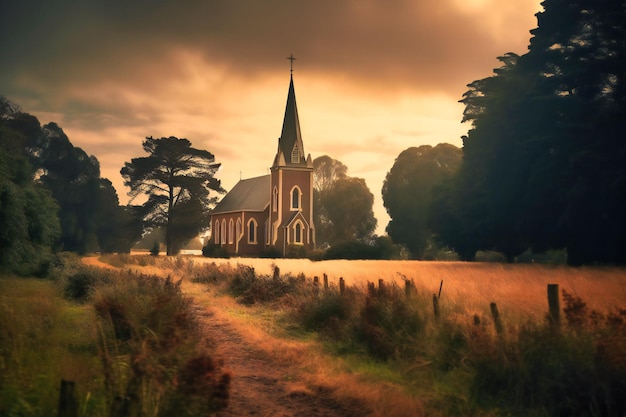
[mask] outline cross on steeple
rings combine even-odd
[[[290,64],[290,72],[292,75],[293,71],[293,61],[297,60],[296,59],[293,55],[294,54],[290,54],[290,56],[285,59],[287,59],[291,61]]]

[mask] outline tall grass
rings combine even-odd
[[[55,415],[59,400],[58,393],[60,381],[64,379],[77,381],[81,406],[81,415],[103,415],[105,404],[104,398],[97,394],[102,379],[97,360],[97,351],[90,325],[93,321],[93,312],[89,307],[77,305],[64,300],[58,287],[51,281],[32,279],[0,277],[0,416],[46,416]]]
[[[227,404],[230,376],[222,371],[199,330],[194,305],[180,290],[180,283],[152,275],[100,270],[81,266],[71,259],[64,258],[56,265],[53,280],[0,277],[0,416],[32,417],[57,415],[61,380],[75,382],[79,416],[190,416],[209,415]],[[174,262],[170,267],[183,268],[187,266]]]
[[[367,280],[352,278],[353,284],[341,295],[333,285],[327,290],[315,285],[310,276],[293,281],[291,272],[280,276],[257,273],[252,267],[227,263],[222,267],[228,270],[223,281],[209,280],[205,282],[219,283],[244,304],[259,303],[283,309],[291,324],[322,335],[337,353],[382,363],[399,374],[404,385],[425,400],[426,413],[436,415],[479,415],[622,416],[626,411],[626,401],[621,394],[626,387],[626,311],[620,308],[626,301],[624,295],[624,271],[620,269],[547,267],[531,265],[515,266],[494,264],[432,263],[411,266],[413,272],[421,270],[432,278],[415,279],[414,291],[407,292],[396,280],[385,281],[384,287],[361,285]],[[546,283],[560,283],[562,291],[564,323],[557,332],[546,319],[547,305]],[[496,326],[489,307],[494,301],[502,313]],[[433,307],[433,294],[437,294],[442,280],[443,284],[437,316]],[[375,268],[370,268],[369,278],[375,282],[380,275]],[[213,262],[211,276],[220,275],[215,270],[221,268]],[[352,262],[356,270],[362,267],[362,262]],[[408,279],[400,273],[400,280]],[[249,297],[250,293],[263,296]]]

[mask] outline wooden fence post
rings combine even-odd
[[[58,417],[78,417],[78,402],[75,390],[75,383],[72,381],[61,380],[58,413]]]
[[[408,279],[406,280],[405,281],[405,295],[407,298],[411,296],[412,290],[412,283]]]
[[[549,308],[549,314],[550,324],[554,331],[560,329],[560,307],[559,288],[559,284],[548,284],[547,288]]]
[[[315,287],[318,287],[319,285],[319,278],[318,276],[314,276],[313,283]]]
[[[344,294],[345,288],[345,282],[343,277],[340,277],[339,280],[339,286],[340,294]]]
[[[326,273],[323,274],[324,289],[327,290],[328,290],[329,286],[328,279],[328,277]]]
[[[273,274],[273,278],[274,280],[278,280],[280,276],[280,270],[278,266],[276,265],[274,265]]]
[[[385,286],[384,281],[383,279],[379,279],[379,290],[378,290],[380,295],[384,295],[385,291]]]
[[[491,311],[494,322],[495,329],[498,334],[501,334],[503,330],[502,322],[501,321],[500,316],[497,305],[494,301],[490,305],[490,307]]]
[[[439,308],[438,304],[439,298],[438,300],[437,294],[433,294],[433,309],[435,318],[438,318],[439,316]]]
[[[439,299],[441,295],[443,283],[443,280],[441,280],[438,294],[437,298]]]

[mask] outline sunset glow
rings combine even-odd
[[[177,3],[162,1],[146,3],[135,0],[116,5],[88,0],[77,6],[65,1],[41,4],[36,8],[18,3],[0,6],[0,56],[4,73],[0,80],[0,93],[40,119],[40,123],[57,122],[76,146],[99,158],[102,176],[111,179],[123,203],[127,198],[119,172],[125,161],[142,154],[141,143],[146,136],[173,136],[189,138],[194,147],[210,150],[223,165],[217,176],[228,190],[240,179],[266,174],[275,153],[289,84],[289,53],[295,54],[294,80],[305,151],[314,158],[326,154],[348,166],[348,176],[363,177],[374,196],[378,235],[383,233],[388,220],[380,194],[383,180],[399,153],[408,147],[445,142],[459,146],[468,126],[460,124],[463,108],[458,102],[470,81],[489,76],[498,64],[496,57],[507,52],[525,53],[540,0],[524,0],[510,3],[493,0],[400,0],[385,4],[372,0],[321,2],[267,0],[242,2],[189,0]]]

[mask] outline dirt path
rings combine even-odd
[[[224,417],[256,416],[271,417],[309,416],[330,417],[350,417],[364,415],[359,406],[350,401],[343,404],[332,398],[331,393],[321,388],[308,388],[304,382],[297,379],[297,370],[280,358],[272,358],[264,351],[254,346],[245,336],[241,335],[225,315],[207,308],[198,307],[205,333],[215,344],[216,356],[224,360],[224,367],[232,373],[231,392],[228,408],[217,415]]]
[[[206,338],[215,350],[216,358],[223,360],[223,367],[232,374],[229,404],[227,408],[219,413],[218,417],[241,417],[245,416],[266,417],[358,417],[368,415],[363,406],[353,399],[337,400],[329,388],[308,386],[299,376],[298,364],[277,355],[271,354],[255,345],[254,339],[242,334],[236,323],[237,319],[218,309],[204,304],[210,304],[204,297],[197,297],[194,302]],[[102,262],[96,257],[87,257],[82,259],[86,265],[110,269],[118,269]],[[202,291],[198,285],[184,283],[183,290],[192,297]],[[142,267],[136,267],[138,271],[149,272]]]

